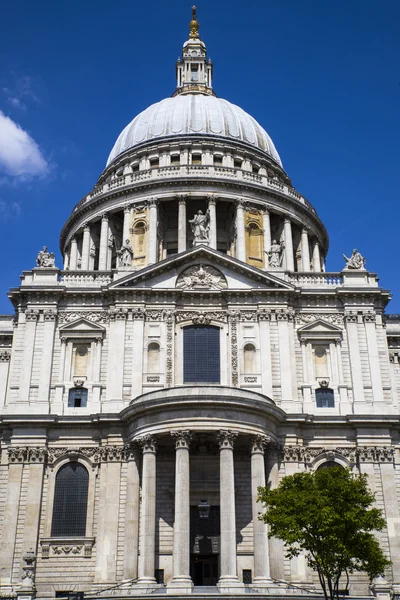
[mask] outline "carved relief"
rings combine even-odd
[[[96,323],[107,323],[109,319],[109,313],[106,311],[91,312],[89,311],[77,311],[73,312],[60,312],[58,315],[59,324],[70,323],[82,318],[91,322]]]
[[[229,314],[230,331],[231,351],[231,364],[232,386],[237,387],[239,383],[238,364],[238,350],[237,329],[237,325],[240,313],[237,311],[230,311]]]
[[[0,353],[0,362],[6,362],[10,361],[11,357],[11,352],[7,350],[1,350]]]
[[[238,433],[230,430],[220,430],[217,436],[218,441],[220,450],[221,449],[231,449],[233,450],[235,440],[238,435]]]
[[[188,449],[189,448],[192,437],[192,432],[189,430],[178,430],[176,431],[171,431],[170,433],[173,438],[174,438],[175,442],[175,449],[184,448]]]
[[[338,325],[342,325],[344,321],[344,317],[342,314],[334,313],[311,313],[313,314],[307,313],[295,313],[295,320],[297,324],[306,324],[311,323],[317,320],[323,320],[323,321]]]
[[[179,289],[185,289],[189,290],[196,289],[206,289],[219,290],[228,288],[225,277],[216,268],[206,265],[195,265],[184,270],[177,279],[176,286]]]
[[[208,324],[212,321],[226,322],[227,318],[227,314],[226,311],[177,311],[176,315],[176,319],[177,323],[185,321],[192,321],[196,324]]]
[[[114,307],[110,308],[109,313],[110,318],[112,321],[117,320],[126,320],[128,315],[128,310],[125,308],[120,307],[116,308],[117,307]]]
[[[167,387],[171,387],[173,384],[173,354],[174,314],[172,311],[166,311],[164,315],[166,322],[166,383]]]
[[[395,449],[391,447],[383,447],[343,448],[339,447],[335,448],[315,447],[305,447],[294,445],[296,446],[285,446],[281,448],[281,454],[285,462],[303,462],[307,464],[311,463],[314,459],[323,454],[326,455],[327,460],[334,461],[336,457],[342,457],[347,459],[352,464],[359,462],[371,462],[375,463],[384,462],[394,462],[395,453]]]

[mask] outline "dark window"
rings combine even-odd
[[[153,158],[151,159],[150,160],[150,166],[151,168],[158,167],[159,165],[159,158]]]
[[[318,470],[328,468],[334,467],[339,468],[344,468],[340,464],[333,460],[329,461],[327,461],[321,464],[318,468]]]
[[[243,569],[243,576],[242,574],[244,584],[251,584],[252,582],[252,571],[249,569]]]
[[[319,408],[334,408],[334,393],[332,389],[326,388],[320,388],[316,390],[316,406]]]
[[[87,469],[81,464],[77,462],[69,462],[60,468],[56,476],[54,498],[51,535],[54,537],[67,536],[85,536],[86,530],[87,504],[88,496],[88,487],[89,477]]]
[[[134,172],[134,173],[139,171],[139,163],[135,163],[137,164],[133,164],[132,167],[132,172]]]
[[[241,169],[242,167],[242,161],[238,159],[234,159],[234,168],[238,168]]]
[[[202,163],[202,155],[200,154],[192,154],[192,165],[201,165]]]
[[[70,591],[56,591],[55,594],[55,598],[68,598]]]
[[[88,390],[85,388],[73,388],[69,390],[68,403],[68,407],[86,407],[87,405]]]
[[[259,172],[259,167],[255,165],[252,166],[252,171],[254,174],[258,174]]]
[[[223,157],[219,155],[214,155],[214,165],[222,165],[223,163]]]
[[[155,575],[156,583],[159,584],[164,584],[164,569],[155,569]]]
[[[213,326],[192,325],[184,328],[184,383],[220,383],[220,328]]]
[[[174,154],[176,155],[171,155],[171,165],[180,165],[180,155],[178,154]]]

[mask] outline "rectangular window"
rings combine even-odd
[[[86,407],[87,405],[88,390],[85,388],[73,388],[69,390],[68,403],[68,407],[72,407],[77,408]]]
[[[243,583],[246,584],[251,584],[252,582],[252,571],[249,569],[243,569],[243,573],[242,571],[243,577]]]
[[[238,159],[234,159],[234,168],[238,168],[241,169],[242,167],[242,161]]]
[[[170,158],[172,167],[173,166],[179,166],[180,164],[180,155],[178,154],[172,154]]]
[[[184,328],[183,332],[184,354],[184,383],[220,383],[220,327],[210,326],[193,325]]]
[[[192,165],[201,165],[202,163],[202,158],[201,154],[197,154],[196,153],[192,154]]]
[[[316,404],[317,408],[334,408],[335,403],[334,402],[334,393],[332,389],[326,388],[320,388],[315,390],[316,398]]]
[[[222,156],[218,155],[214,155],[214,165],[221,166],[222,166],[223,162],[223,160]]]
[[[191,67],[191,80],[194,81],[198,81],[198,75],[199,65],[197,64],[192,64]]]
[[[164,584],[164,569],[155,569],[155,575],[156,583],[159,584]]]
[[[150,166],[151,168],[158,167],[159,165],[159,158],[153,158],[151,159],[150,160]]]

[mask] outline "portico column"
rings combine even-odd
[[[156,442],[154,438],[149,435],[141,437],[138,441],[142,448],[143,457],[142,460],[142,499],[141,512],[140,535],[139,545],[140,545],[139,567],[138,572],[139,576],[138,580],[138,584],[145,587],[149,586],[153,586],[156,582],[154,575],[155,563],[155,520],[156,498]]]
[[[217,235],[216,212],[216,196],[210,196],[208,202],[208,207],[210,220],[209,239],[209,247],[217,250]]]
[[[69,262],[70,248],[66,247],[64,253],[64,270],[67,270],[69,267]]]
[[[258,518],[263,507],[258,501],[258,487],[265,487],[265,474],[264,451],[265,447],[269,442],[268,436],[258,435],[253,437],[251,444],[251,478],[252,500],[252,512],[254,551],[254,576],[253,583],[257,586],[262,586],[270,582],[269,555],[267,529],[266,524]]]
[[[131,212],[131,208],[132,207],[128,206],[124,208],[123,228],[122,241],[122,245],[124,245],[129,238],[130,240],[130,230]]]
[[[186,251],[186,207],[186,196],[179,196],[178,201],[178,253]]]
[[[306,228],[303,227],[301,237],[301,248],[302,270],[304,272],[310,272],[310,254],[309,249],[308,232]]]
[[[270,214],[268,210],[265,210],[263,214],[263,219],[264,241],[264,261],[265,267],[269,267],[269,253],[271,249],[271,237],[270,218]]]
[[[237,570],[236,543],[235,493],[233,446],[237,433],[227,430],[221,430],[218,436],[220,452],[220,530],[221,547],[219,587],[229,587],[238,583]]]
[[[191,432],[188,430],[180,430],[178,431],[171,431],[171,435],[175,440],[176,455],[175,472],[175,512],[173,546],[173,577],[169,586],[171,592],[173,588],[185,589],[189,592],[193,586],[190,576],[190,493],[189,446],[191,438]]]
[[[157,230],[158,220],[157,199],[154,198],[149,201],[149,241],[148,260],[148,264],[154,264],[157,260]]]
[[[78,258],[77,241],[75,237],[71,239],[70,258],[70,270],[76,270],[77,268],[77,256]]]
[[[244,222],[244,206],[242,200],[237,200],[236,207],[236,258],[246,263],[245,231]]]
[[[91,244],[90,229],[89,225],[85,224],[83,232],[82,251],[82,259],[81,270],[88,270],[89,268],[90,246]]]
[[[292,231],[291,222],[289,218],[285,218],[284,225],[285,254],[286,270],[290,271],[294,271],[294,263],[293,248]]]
[[[99,270],[107,270],[108,245],[108,230],[109,228],[107,215],[103,215],[101,222],[100,240],[99,259]]]
[[[313,252],[313,260],[312,258],[313,266],[313,271],[316,272],[321,272],[321,264],[320,253],[319,244],[316,240],[314,245]]]

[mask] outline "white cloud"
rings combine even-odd
[[[16,177],[45,176],[49,170],[49,165],[35,140],[17,123],[0,111],[0,172]]]
[[[29,104],[40,105],[41,101],[34,88],[35,81],[29,76],[23,76],[17,77],[15,73],[12,73],[10,77],[11,79],[11,83],[1,89],[6,97],[6,101],[15,109],[19,109],[25,111],[27,110]]]

